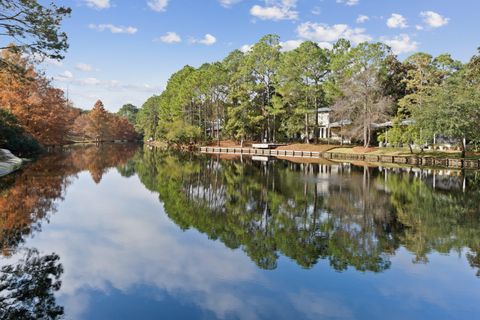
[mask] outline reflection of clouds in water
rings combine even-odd
[[[148,192],[135,177],[125,181],[116,174],[107,174],[100,185],[95,186],[88,176],[82,174],[79,179],[68,191],[66,202],[60,204],[59,213],[52,218],[52,225],[45,227],[45,232],[38,235],[33,244],[43,251],[55,251],[61,256],[65,271],[61,293],[67,304],[66,308],[67,314],[72,310],[78,317],[82,305],[87,306],[89,298],[84,296],[80,305],[75,297],[83,290],[90,289],[108,291],[109,285],[125,292],[137,285],[154,285],[174,296],[179,296],[186,293],[197,304],[203,308],[212,311],[220,318],[232,313],[245,318],[254,318],[254,312],[248,309],[243,300],[232,286],[256,277],[255,267],[240,250],[228,250],[219,242],[214,242],[192,232],[183,233],[179,238],[178,228],[164,215],[157,196]]]
[[[302,291],[298,293],[290,295],[290,299],[294,307],[305,316],[306,319],[353,319],[353,314],[349,309],[339,302],[339,299],[333,296],[327,294],[321,295],[306,291]]]
[[[388,299],[401,301],[406,306],[408,310],[415,310],[426,305],[432,305],[446,314],[451,314],[446,318],[460,318],[458,311],[463,310],[470,312],[472,309],[471,301],[480,298],[480,294],[476,286],[467,285],[479,279],[472,278],[473,271],[466,260],[459,257],[466,255],[464,249],[457,260],[451,256],[437,253],[432,253],[428,255],[429,260],[428,264],[412,263],[412,254],[408,252],[405,248],[400,248],[392,259],[392,269],[382,282],[376,285],[378,293]],[[469,299],[463,299],[458,297],[469,297]],[[402,282],[397,280],[402,278]],[[454,277],[450,276],[454,273]]]
[[[230,250],[220,241],[208,240],[205,235],[193,230],[183,232],[165,214],[157,194],[147,190],[135,176],[128,179],[122,179],[114,169],[110,169],[97,186],[87,171],[80,173],[67,190],[65,202],[58,201],[58,213],[51,216],[52,224],[43,223],[44,232],[36,233],[27,246],[37,247],[44,253],[58,252],[65,269],[60,299],[61,304],[65,305],[68,319],[84,318],[88,311],[95,313],[94,307],[114,309],[121,305],[114,297],[110,302],[96,301],[98,297],[126,295],[132,301],[144,298],[150,302],[173,301],[179,308],[197,306],[222,318],[235,317],[246,319],[270,318],[281,319],[349,319],[358,314],[363,318],[374,318],[386,310],[390,311],[390,317],[418,319],[434,310],[451,314],[450,310],[470,311],[478,309],[474,302],[479,298],[478,283],[472,283],[472,270],[465,259],[456,259],[429,253],[430,264],[412,264],[412,254],[403,249],[395,249],[395,255],[387,254],[392,263],[391,268],[380,274],[360,273],[353,270],[337,273],[324,260],[309,271],[300,270],[295,262],[284,260],[275,271],[266,272],[257,268],[242,250]],[[345,232],[353,236],[359,234],[363,214],[353,210],[351,220],[344,219]],[[336,210],[344,210],[349,198],[337,197],[328,204],[338,205]],[[331,216],[331,212],[323,211],[317,221],[327,223]],[[288,198],[288,205],[295,207],[296,201]],[[1,263],[14,262],[16,258],[12,257]],[[245,205],[251,210],[255,206],[252,202]],[[307,212],[314,211],[311,204]],[[292,269],[284,268],[292,263]],[[366,242],[363,249],[372,243]],[[350,192],[361,192],[356,189]],[[310,228],[309,223],[303,225]]]

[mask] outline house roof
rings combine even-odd
[[[373,129],[374,128],[386,128],[393,127],[393,122],[391,121],[389,121],[384,123],[372,124]],[[411,119],[405,119],[407,120],[402,120],[400,123],[400,125],[405,126],[407,126],[415,123],[415,120]]]
[[[331,128],[336,128],[348,125],[349,125],[353,122],[351,120],[345,119],[346,120],[341,120],[336,122],[330,123],[329,126]]]
[[[319,108],[318,107],[317,112],[322,113],[327,113],[331,111],[331,108],[326,108],[326,107],[324,108]]]

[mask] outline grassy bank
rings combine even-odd
[[[424,157],[443,159],[461,159],[461,151],[449,150],[440,151],[438,150],[423,150],[425,151],[415,150],[412,154],[408,148],[382,148],[374,147],[366,148],[355,146],[345,146],[322,144],[313,144],[296,143],[287,145],[277,147],[276,150],[298,151],[346,154],[369,155],[385,156]],[[241,148],[240,144],[230,140],[224,140],[219,143],[215,142],[206,145],[210,147],[235,148]],[[467,152],[466,159],[473,160],[480,160],[480,153]],[[254,142],[250,141],[244,143],[243,148],[250,148]]]
[[[407,157],[411,156],[422,157],[442,158],[457,159],[461,159],[461,152],[452,150],[450,151],[426,150],[422,151],[414,151],[412,154],[408,148],[370,148],[366,149],[359,147],[337,147],[329,150],[328,152],[340,153],[345,154],[365,154],[372,155],[395,156],[403,156]],[[476,160],[480,160],[480,153],[467,152],[466,159]]]

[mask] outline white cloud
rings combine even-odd
[[[390,28],[406,28],[408,27],[406,18],[401,15],[402,14],[393,13],[389,19],[387,21],[387,26]]]
[[[333,49],[333,44],[328,42],[317,42],[317,44],[318,44],[320,48],[329,49],[329,50]]]
[[[246,53],[252,50],[253,46],[253,45],[246,44],[242,46],[242,48],[241,46],[239,50],[243,52],[244,53]]]
[[[58,67],[62,67],[63,66],[63,62],[60,60],[56,60],[42,55],[37,53],[35,53],[29,56],[27,54],[26,58],[30,58],[38,64],[43,63],[46,65]]]
[[[76,65],[76,69],[77,69],[84,72],[89,72],[93,70],[93,67],[91,65],[84,63],[79,63]]]
[[[284,52],[293,50],[299,47],[304,41],[305,40],[287,40],[289,41],[281,42],[280,41],[281,51],[283,51]]]
[[[153,10],[159,12],[165,11],[168,4],[169,0],[151,0],[147,2],[147,5]]]
[[[196,43],[205,45],[209,46],[215,44],[217,41],[216,37],[210,34],[206,34],[203,39],[190,39],[191,44],[192,43]]]
[[[284,52],[293,50],[299,47],[305,40],[297,39],[299,40],[289,40],[284,42],[280,42],[281,50],[282,51]],[[253,45],[247,44],[245,44],[238,49],[244,53],[247,53],[251,51],[253,47]],[[327,49],[332,49],[333,47],[331,43],[325,42],[318,42],[316,43],[320,46],[319,47]]]
[[[153,291],[152,298],[160,299],[164,296],[168,296],[211,313],[217,318],[225,319],[230,316],[241,319],[259,319],[258,303],[263,296],[254,293],[247,298],[238,288],[259,281],[266,282],[246,255],[240,250],[229,250],[220,241],[214,242],[195,231],[189,231],[189,237],[195,240],[190,242],[186,241],[179,229],[164,213],[163,205],[158,199],[158,194],[146,190],[137,177],[127,180],[123,178],[114,170],[110,170],[103,178],[101,184],[95,185],[88,172],[80,173],[74,188],[70,188],[68,200],[60,204],[62,212],[68,217],[78,213],[77,206],[83,197],[88,196],[91,200],[84,204],[88,212],[75,221],[56,215],[50,225],[50,232],[41,234],[33,240],[36,248],[43,252],[57,252],[61,257],[65,272],[62,277],[62,287],[57,294],[59,298],[69,303],[65,307],[70,318],[74,318],[70,312],[74,306],[78,320],[87,316],[83,313],[93,309],[91,302],[98,294],[109,295],[113,289],[126,294],[145,284]],[[109,103],[99,92],[94,92],[85,104],[90,107],[100,95],[108,109]],[[141,219],[125,205],[131,201],[141,203],[138,210],[141,214]],[[106,194],[110,196],[119,196],[119,200],[108,207],[107,202],[99,200]],[[93,250],[81,250],[81,245],[87,245]],[[85,267],[76,268],[82,260]],[[267,305],[274,305],[275,301],[271,299]],[[60,225],[62,230],[55,231]],[[111,267],[115,260],[115,268]]]
[[[48,65],[59,67],[63,66],[63,62],[61,61],[49,58],[45,58],[43,62],[47,64]]]
[[[111,7],[110,0],[85,0],[87,6],[97,9],[106,9]]]
[[[318,6],[317,6],[313,8],[311,12],[312,14],[316,15],[320,15],[322,11],[320,7]]]
[[[298,11],[295,10],[296,6],[297,0],[265,0],[265,6],[255,5],[250,9],[250,14],[262,20],[271,20],[275,21],[284,20],[294,20],[298,19]]]
[[[173,43],[180,43],[182,40],[180,36],[177,33],[173,32],[167,32],[166,34],[162,36],[157,39],[154,40],[156,41],[160,41],[166,43],[172,44]]]
[[[218,0],[219,2],[222,6],[227,8],[230,7],[239,2],[243,0]]]
[[[337,297],[324,294],[320,294],[303,290],[299,293],[290,294],[292,305],[303,314],[304,318],[309,320],[322,319],[354,319],[352,310],[343,302]]]
[[[436,28],[441,27],[448,24],[450,19],[446,18],[435,12],[431,11],[426,11],[419,14],[424,18],[424,22],[429,26],[433,28]]]
[[[64,73],[59,76],[69,79],[72,79],[73,77],[73,73],[67,70],[65,71],[64,72]]]
[[[423,30],[424,28],[424,27],[420,25],[417,25],[415,26],[416,30]]]
[[[391,47],[393,52],[396,54],[400,54],[405,53],[416,51],[418,48],[418,42],[412,40],[409,35],[405,34],[402,34],[394,38],[386,38],[382,39],[384,43]]]
[[[101,81],[96,78],[92,77],[88,77],[90,78],[80,79],[79,82],[80,84],[87,85],[97,85],[101,83]]]
[[[59,82],[70,83],[72,83],[74,80],[75,82],[73,73],[67,70],[64,71],[64,72],[53,77],[53,79]]]
[[[61,82],[65,82],[69,83],[73,81],[74,77],[73,73],[67,70],[66,69],[63,73],[59,74],[58,75],[53,77],[54,79],[55,80]]]
[[[64,71],[63,73],[53,78],[55,80],[62,83],[66,83],[70,85],[83,87],[87,86],[94,87],[97,89],[109,91],[127,91],[146,92],[150,92],[159,90],[159,87],[153,87],[147,84],[132,84],[124,83],[118,80],[101,80],[95,77],[79,78],[75,77],[72,72],[68,71]]]
[[[368,16],[364,15],[359,15],[356,20],[357,23],[364,23],[369,20],[371,19]]]
[[[351,41],[355,44],[372,40],[371,36],[365,33],[365,29],[361,28],[352,28],[345,24],[337,24],[332,26],[325,24],[321,24],[310,22],[305,22],[298,26],[297,31],[298,35],[302,38],[318,42],[333,42],[341,38],[344,38]]]
[[[103,32],[107,30],[115,34],[121,33],[130,34],[135,34],[138,30],[137,28],[130,26],[126,27],[122,26],[116,26],[112,24],[100,24],[98,25],[94,24],[90,24],[88,28]]]
[[[354,6],[359,4],[359,0],[336,0],[337,3],[343,3],[348,6]]]

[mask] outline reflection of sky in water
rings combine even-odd
[[[66,306],[66,319],[189,319],[193,318],[288,319],[298,318],[313,319],[428,319],[464,319],[480,313],[480,279],[475,278],[474,272],[463,257],[447,256],[435,254],[429,256],[430,262],[425,265],[412,263],[413,257],[402,249],[393,256],[391,269],[379,274],[357,272],[352,269],[342,273],[335,272],[323,259],[311,270],[301,269],[296,263],[281,257],[276,271],[259,270],[241,250],[230,250],[218,241],[213,241],[194,230],[182,231],[165,215],[157,194],[149,192],[135,176],[129,179],[122,178],[115,170],[110,170],[96,186],[88,173],[82,173],[67,190],[65,201],[58,204],[58,213],[51,217],[50,224],[43,224],[43,231],[27,242],[27,246],[36,247],[44,253],[57,252],[65,269],[62,288],[59,294],[59,303]]]

